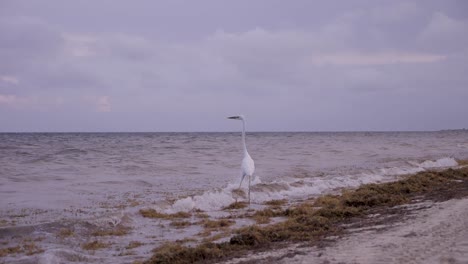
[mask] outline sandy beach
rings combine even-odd
[[[349,234],[323,246],[305,247],[299,244],[292,245],[284,249],[273,252],[265,252],[230,261],[228,263],[323,263],[359,263],[363,264],[380,263],[468,263],[468,198],[454,199],[443,202],[424,202],[405,207],[405,213],[400,219],[386,225],[371,226],[353,230]]]

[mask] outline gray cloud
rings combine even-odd
[[[460,98],[468,98],[466,70],[468,59],[468,17],[458,9],[466,7],[465,2],[449,1],[442,4],[438,1],[356,1],[338,2],[296,1],[292,4],[281,1],[234,1],[221,5],[219,1],[172,1],[168,3],[142,1],[137,4],[117,1],[83,2],[73,4],[50,0],[39,6],[21,1],[6,2],[0,24],[0,60],[4,62],[0,66],[0,111],[5,130],[47,130],[47,126],[19,125],[5,116],[12,117],[26,123],[35,117],[37,109],[47,114],[44,123],[51,123],[55,119],[62,120],[50,130],[127,130],[224,130],[230,128],[219,119],[227,114],[243,113],[253,120],[252,128],[257,130],[411,130],[468,127],[462,116],[468,109]],[[75,118],[79,124],[71,125],[64,116]],[[90,116],[91,120],[85,121],[84,115],[97,112],[99,116]],[[51,114],[61,108],[63,117]]]
[[[0,17],[0,33],[2,37],[0,44],[0,61],[1,59],[0,69],[3,74],[22,71],[32,66],[32,64],[44,61],[54,57],[57,49],[61,47],[61,38],[58,32],[47,26],[42,20],[29,17]]]

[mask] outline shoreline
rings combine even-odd
[[[76,222],[64,223],[60,222],[48,224],[23,227],[0,228],[0,234],[5,240],[0,240],[0,261],[13,260],[23,263],[18,257],[30,256],[25,263],[33,263],[50,260],[57,254],[67,260],[106,261],[106,248],[118,249],[119,259],[127,263],[272,263],[309,263],[310,258],[319,263],[378,263],[379,259],[360,259],[363,251],[365,256],[383,255],[372,250],[378,247],[390,252],[391,244],[401,245],[403,242],[389,242],[384,245],[375,244],[374,241],[383,241],[396,231],[388,231],[402,223],[406,225],[421,212],[428,210],[435,210],[428,216],[435,215],[438,211],[443,216],[451,213],[443,210],[446,202],[461,198],[464,202],[458,208],[468,208],[468,165],[466,161],[458,160],[459,167],[437,170],[429,170],[409,175],[399,176],[397,181],[365,184],[353,189],[344,189],[338,194],[334,193],[310,198],[292,203],[285,200],[273,200],[265,203],[256,210],[249,208],[245,202],[236,202],[220,210],[217,216],[209,215],[202,210],[169,214],[139,207],[133,208],[136,217],[122,216],[121,221],[103,225]],[[157,245],[150,243],[143,243],[133,227],[132,221],[138,220],[140,224],[158,225],[177,232],[195,231],[192,236],[165,243],[154,249]],[[34,230],[51,230],[61,244],[70,243],[79,249],[78,253],[64,249],[44,250],[41,245],[50,242]],[[400,232],[403,238],[420,238],[421,232]],[[406,259],[399,262],[420,263],[421,256],[416,256],[414,261]],[[352,248],[354,244],[367,245],[367,248]],[[447,257],[458,262],[459,255],[449,256]],[[457,226],[448,219],[444,222],[449,226]],[[417,221],[412,229],[420,228]],[[419,221],[426,221],[427,213]],[[8,237],[17,239],[13,244]],[[407,254],[394,251],[396,255]],[[373,239],[368,239],[368,234],[372,234]],[[385,263],[393,263],[386,258]],[[468,230],[468,226],[463,226],[464,230]],[[358,241],[345,244],[346,241]],[[460,231],[454,234],[465,234]],[[462,244],[468,241],[461,239]],[[450,243],[445,240],[440,240],[444,243]],[[340,255],[336,253],[347,252]],[[443,230],[438,233],[443,235]]]
[[[267,263],[275,262],[284,263],[309,263],[314,256],[317,263],[378,263],[379,259],[373,259],[369,256],[380,256],[380,252],[364,251],[378,247],[371,239],[349,244],[367,245],[367,248],[347,249],[338,249],[337,252],[344,252],[342,261],[336,258],[334,253],[327,253],[327,249],[332,250],[354,236],[358,237],[371,231],[390,230],[395,223],[402,222],[414,212],[424,212],[424,208],[456,199],[468,197],[468,167],[439,171],[427,171],[402,177],[398,181],[378,184],[365,184],[354,190],[344,190],[341,195],[325,195],[313,200],[294,205],[284,209],[267,209],[261,212],[262,217],[283,217],[285,221],[264,225],[255,225],[235,230],[229,240],[221,243],[207,242],[192,247],[174,243],[169,243],[154,250],[154,255],[144,263]],[[421,251],[420,255],[415,255],[414,259],[409,257],[400,261],[396,259],[394,263],[404,262],[421,263],[419,260],[432,256]],[[457,226],[458,230],[465,228],[464,217],[468,210],[466,210],[457,225],[447,218],[447,226]],[[407,232],[403,237],[418,237],[416,232]],[[416,220],[413,229],[424,229]],[[467,200],[463,199],[458,208],[465,206]],[[387,264],[392,257],[381,259]],[[389,252],[388,246],[383,245],[380,247]],[[442,211],[437,215],[446,216],[446,212]],[[391,241],[387,244],[394,245],[399,244]],[[438,233],[443,237],[443,229]],[[359,257],[370,257],[369,259],[360,259]],[[377,236],[377,240],[386,241]],[[437,223],[437,219],[429,221]]]
[[[231,260],[223,263],[235,264],[258,263],[281,263],[285,264],[318,263],[336,264],[355,263],[365,264],[382,263],[423,263],[434,264],[438,263],[457,264],[468,263],[468,212],[468,196],[454,198],[444,201],[433,201],[427,200],[403,206],[401,210],[396,213],[387,215],[389,219],[385,223],[373,224],[363,227],[350,227],[347,234],[340,237],[322,241],[319,245],[311,246],[300,244],[292,244],[284,248],[272,251],[254,252],[244,257]],[[368,223],[372,221],[363,221]]]
[[[443,202],[439,202],[428,205],[423,209],[409,209],[409,216],[402,216],[403,220],[374,230],[353,232],[349,236],[339,240],[334,245],[303,255],[298,255],[278,263],[353,263],[428,263],[449,263],[453,264],[460,263],[467,263],[468,257],[468,212],[468,198],[462,199],[453,199]]]

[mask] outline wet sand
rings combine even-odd
[[[254,253],[245,257],[231,260],[227,263],[306,263],[337,264],[358,263],[362,264],[381,263],[439,263],[462,264],[468,264],[468,187],[465,183],[461,188],[435,193],[430,196],[410,204],[393,208],[370,215],[363,219],[357,219],[347,225],[348,233],[341,237],[331,237],[314,246],[303,244],[292,244],[286,247],[272,251]]]
[[[468,263],[468,199],[455,199],[444,202],[432,204],[430,207],[416,212],[405,220],[388,227],[383,227],[371,230],[356,232],[339,240],[332,246],[321,248],[300,249],[294,257],[282,259],[279,263],[389,263]]]

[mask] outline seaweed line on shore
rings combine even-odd
[[[423,200],[441,201],[468,196],[468,168],[449,169],[442,171],[427,171],[403,177],[398,181],[379,184],[365,184],[354,190],[345,190],[339,195],[328,194],[315,199],[292,205],[287,208],[275,206],[254,213],[254,216],[261,217],[263,222],[268,222],[268,218],[281,217],[285,220],[264,226],[258,224],[237,229],[228,241],[217,243],[210,241],[203,242],[195,246],[185,246],[180,243],[170,242],[155,249],[152,257],[142,263],[211,263],[226,260],[245,255],[253,251],[261,251],[283,247],[290,243],[303,243],[309,245],[324,245],[334,239],[338,238],[354,229],[366,226],[379,224],[383,221],[392,221],[392,217],[404,210],[402,205],[410,204]],[[389,216],[391,217],[368,217],[373,215]]]

